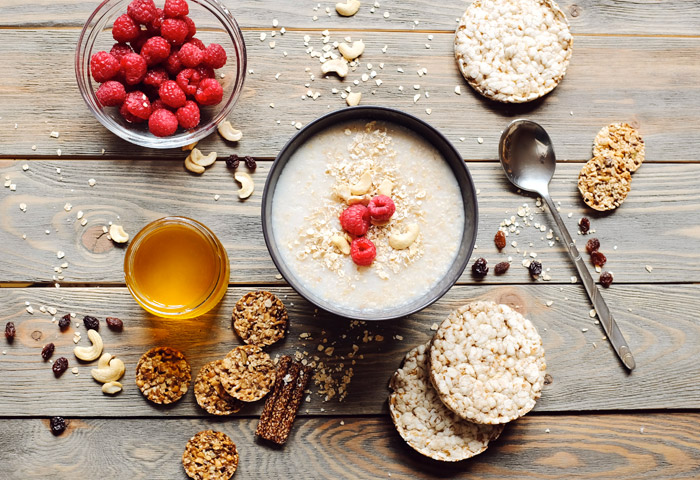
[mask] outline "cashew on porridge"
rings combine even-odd
[[[297,280],[315,297],[348,310],[369,313],[403,306],[423,296],[446,274],[458,253],[464,228],[464,206],[457,181],[449,165],[435,148],[412,131],[388,122],[369,122],[357,120],[340,124],[323,131],[304,143],[290,158],[278,179],[271,208],[272,232],[283,260]]]

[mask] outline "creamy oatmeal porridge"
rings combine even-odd
[[[425,295],[447,272],[459,252],[464,226],[464,206],[457,181],[449,165],[435,148],[412,131],[391,123],[358,121],[340,123],[315,135],[294,152],[280,175],[275,188],[271,209],[272,235],[283,260],[297,280],[315,296],[339,307],[366,314],[399,307]],[[347,248],[353,238],[342,227],[338,216],[352,204],[365,204],[379,194],[388,194],[395,205],[395,212],[388,222],[373,221],[365,236],[376,246],[376,256],[370,266],[357,266]]]

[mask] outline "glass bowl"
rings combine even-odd
[[[80,92],[88,107],[100,123],[113,133],[131,143],[152,148],[175,148],[190,144],[205,137],[214,131],[219,123],[229,115],[242,90],[245,78],[247,61],[245,43],[239,26],[227,7],[217,0],[188,0],[190,12],[188,16],[196,23],[197,31],[196,37],[206,44],[219,43],[227,53],[227,63],[223,68],[216,70],[216,78],[223,87],[223,100],[217,105],[200,107],[201,113],[200,123],[196,128],[189,130],[178,129],[176,133],[167,137],[157,137],[150,133],[147,122],[139,124],[131,124],[125,121],[119,113],[119,107],[102,107],[94,94],[100,84],[94,81],[90,73],[89,63],[92,55],[100,51],[109,51],[116,42],[111,35],[111,28],[115,19],[126,12],[131,0],[106,0],[99,5],[86,22],[79,37],[75,58],[75,73]],[[157,7],[162,7],[162,2],[156,1]]]

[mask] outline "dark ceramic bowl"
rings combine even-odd
[[[269,174],[263,193],[262,204],[262,224],[265,241],[270,254],[275,264],[285,279],[299,294],[318,307],[336,315],[359,320],[385,320],[399,318],[419,311],[430,305],[443,296],[456,282],[464,270],[468,262],[476,240],[478,217],[476,191],[470,174],[459,152],[442,134],[429,124],[409,114],[391,108],[372,106],[359,106],[340,110],[325,115],[310,123],[293,136],[278,154]],[[450,267],[443,276],[428,292],[408,303],[394,308],[378,310],[367,313],[351,310],[335,305],[307,288],[299,281],[292,270],[282,259],[272,226],[271,215],[274,194],[279,176],[290,158],[306,141],[324,130],[337,124],[352,120],[383,121],[407,128],[436,148],[450,166],[461,190],[465,212],[465,220],[461,243],[457,256]]]

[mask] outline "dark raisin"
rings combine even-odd
[[[249,156],[245,156],[244,159],[246,166],[249,170],[255,170],[257,166],[256,162],[253,157]]]
[[[236,154],[232,154],[225,161],[227,167],[232,169],[235,170],[238,168],[240,162],[240,158]]]
[[[494,267],[494,271],[496,275],[500,275],[506,273],[509,268],[511,263],[507,262],[500,262]]]
[[[67,427],[67,423],[63,417],[51,417],[50,421],[50,425],[51,431],[53,435],[57,436],[61,434],[65,431]]]
[[[528,268],[529,272],[532,277],[536,277],[542,273],[542,266],[540,262],[536,261],[533,260],[530,264]]]
[[[121,331],[123,328],[123,323],[119,318],[113,317],[106,317],[106,322],[109,328],[116,331]]]
[[[606,272],[601,273],[600,278],[600,283],[604,288],[608,288],[613,282],[613,277],[612,273],[606,271]]]
[[[483,258],[478,258],[474,263],[471,268],[472,268],[472,273],[475,277],[479,278],[483,278],[487,274],[489,269],[487,266],[487,261]]]
[[[603,253],[598,250],[591,252],[591,260],[594,266],[598,266],[602,267],[606,262],[606,257]]]
[[[48,343],[42,350],[41,354],[42,358],[46,361],[47,360],[51,357],[54,352],[56,346],[52,343]]]
[[[99,323],[98,319],[92,316],[85,316],[83,319],[83,324],[85,325],[86,329],[98,330],[99,328]]]
[[[506,245],[506,236],[504,232],[500,230],[495,234],[494,241],[494,242],[496,246],[499,250],[503,249]]]
[[[7,322],[6,326],[5,327],[5,335],[8,341],[12,342],[15,336],[16,332],[15,326],[13,322]]]
[[[66,314],[58,321],[58,325],[61,331],[65,330],[70,326],[71,318],[70,314]]]
[[[586,244],[586,250],[589,254],[593,252],[598,250],[600,246],[600,241],[596,238],[590,238]]]
[[[60,357],[54,361],[52,368],[54,374],[57,378],[61,376],[68,368],[68,360],[64,357]]]
[[[579,227],[582,234],[586,234],[589,232],[590,226],[590,222],[588,218],[584,217],[582,217],[579,222]]]

